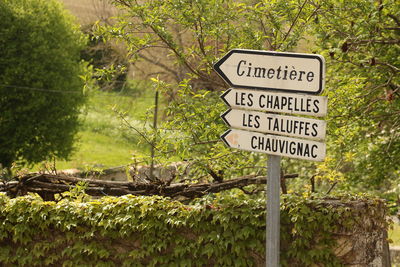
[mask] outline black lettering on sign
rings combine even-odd
[[[267,117],[268,123],[268,129],[271,130],[271,121],[274,119],[271,117]]]
[[[313,103],[314,105],[313,112],[318,113],[320,109],[319,108],[319,103],[320,103],[318,99],[314,100]]]
[[[296,153],[296,143],[294,142],[290,142],[289,147],[289,152],[291,155],[295,155]]]
[[[243,76],[250,77],[273,80],[272,79],[280,80],[303,81],[304,78],[308,82],[313,82],[315,75],[313,71],[297,70],[295,68],[295,66],[291,66],[291,71],[288,66],[279,66],[276,68],[270,68],[263,66],[253,66],[253,62],[248,62],[245,60],[240,60],[237,65],[236,69],[236,73],[239,77]]]
[[[241,93],[240,102],[240,103],[243,107],[245,104],[245,93]]]
[[[284,109],[287,104],[288,101],[286,97],[282,97],[281,100],[281,108]]]
[[[275,72],[275,70],[271,68],[268,70],[268,71],[267,75],[268,79],[273,79]]]
[[[260,126],[260,116],[258,115],[248,114],[244,113],[242,119],[242,126],[246,127],[255,128],[259,128]]]
[[[313,158],[317,158],[318,155],[316,153],[317,147],[318,149],[317,145],[313,145],[311,149],[311,155]]]
[[[254,94],[250,93],[247,95],[248,99],[247,106],[250,107],[254,106],[253,105],[253,95]]]
[[[311,134],[314,138],[315,137],[318,135],[318,129],[317,131],[318,126],[315,122],[314,124],[313,122],[312,129],[313,130]]]
[[[257,141],[257,137],[256,136],[252,136],[251,139],[251,145],[252,149],[258,149],[258,146],[256,142]]]
[[[305,73],[305,71],[299,71],[299,74],[298,81],[302,81],[302,77]]]
[[[261,78],[265,78],[266,70],[265,68],[257,67],[255,67],[254,70],[254,77]]]
[[[251,75],[251,67],[252,63],[249,63],[247,74],[247,77],[250,77]]]
[[[269,95],[267,97],[267,108],[272,108],[273,104],[273,96]]]
[[[314,73],[312,72],[308,72],[307,75],[307,80],[308,82],[312,82],[314,78]]]
[[[283,80],[287,80],[287,71],[288,73],[287,68],[289,67],[285,66],[285,68],[283,76]]]
[[[281,79],[281,75],[280,77],[281,71],[281,67],[280,65],[277,69],[277,76],[276,77],[279,81]]]
[[[247,114],[243,113],[242,118],[242,126],[246,127],[247,126],[247,122],[246,115]]]
[[[305,125],[304,121],[300,121],[300,128],[299,126],[300,130],[299,128],[299,133],[302,133],[305,127]]]
[[[277,109],[281,109],[280,106],[279,98],[275,98],[274,107],[272,108]]]
[[[235,95],[235,103],[236,105],[240,105],[239,98],[239,93],[236,92]]]
[[[297,143],[296,151],[296,155],[301,156],[303,151],[303,143]]]
[[[269,152],[284,154],[288,154],[293,156],[309,158],[317,158],[318,145],[315,144],[313,145],[306,143],[301,142],[284,140],[266,137],[260,136],[252,136],[250,142],[252,149],[262,150],[268,153]]]
[[[310,151],[309,146],[310,145],[306,144],[305,145],[303,153],[303,156],[308,157],[310,157]]]
[[[255,121],[254,127],[257,128],[261,127],[260,126],[260,117],[261,116],[257,115],[254,117]]]
[[[288,99],[288,108],[286,108],[290,111],[294,110],[292,108],[293,102],[293,98],[291,97],[289,98]]]
[[[237,68],[237,74],[238,76],[242,76],[245,72],[244,70],[241,70],[241,64],[246,64],[246,61],[244,60],[240,60],[242,61],[239,61]]]
[[[301,111],[304,111],[309,112],[312,110],[310,109],[311,103],[311,99],[307,99],[306,102],[306,106],[304,110]]]
[[[263,104],[263,99],[265,99],[265,95],[260,95],[259,100],[259,107],[264,108],[265,106],[264,102]]]

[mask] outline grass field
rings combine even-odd
[[[76,150],[72,156],[68,161],[56,160],[56,169],[59,170],[75,168],[85,170],[96,166],[103,168],[125,165],[130,163],[133,155],[141,155],[149,153],[149,146],[143,142],[139,144],[139,137],[136,132],[123,125],[121,120],[113,109],[123,112],[125,112],[130,124],[136,128],[141,128],[143,124],[142,120],[145,116],[148,109],[152,107],[154,102],[154,92],[151,88],[147,89],[143,83],[139,84],[131,83],[128,89],[117,92],[105,92],[99,91],[91,93],[87,104],[82,113],[82,117],[84,122],[81,130],[78,134],[79,141],[76,144]],[[34,171],[39,170],[41,163],[33,168]]]

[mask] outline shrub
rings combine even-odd
[[[80,61],[80,52],[85,44],[85,38],[73,21],[72,17],[65,13],[61,5],[57,1],[39,0],[5,0],[0,2],[0,126],[0,163],[5,167],[9,168],[13,162],[20,160],[29,163],[34,163],[54,157],[67,158],[72,149],[74,138],[79,122],[78,117],[81,107],[84,102],[83,89],[84,82],[79,76],[84,74],[84,66]]]

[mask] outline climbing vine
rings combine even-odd
[[[4,194],[0,194],[0,265],[5,266],[210,266],[261,266],[265,261],[265,199],[234,192],[212,195],[198,199],[189,204],[185,204],[158,196],[145,197],[141,196],[105,197],[99,200],[79,197],[81,193],[75,192],[65,198],[59,197],[58,201],[44,201],[36,194],[11,199]],[[323,199],[316,196],[304,196],[286,195],[283,199],[281,207],[281,266],[308,266],[312,264],[323,266],[343,266],[344,258],[335,254],[337,236],[346,235],[350,233],[378,231],[387,228],[384,204],[379,200],[361,196],[357,197],[342,196],[337,198]]]

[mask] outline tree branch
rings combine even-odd
[[[303,4],[300,8],[300,9],[297,14],[294,20],[290,26],[289,30],[286,33],[283,39],[278,48],[279,49],[282,45],[283,44],[284,44],[287,38],[291,32],[297,22],[298,19],[304,8],[308,1],[309,0],[305,0]]]
[[[241,188],[245,186],[257,184],[265,184],[267,180],[265,176],[259,176],[251,175],[239,177],[217,183],[200,183],[196,184],[180,183],[168,185],[159,183],[141,184],[130,182],[96,180],[49,174],[30,174],[21,178],[17,181],[6,182],[0,185],[0,192],[6,192],[13,196],[19,195],[23,192],[35,192],[47,197],[51,194],[62,193],[76,186],[77,183],[82,182],[87,183],[86,193],[92,196],[102,196],[106,195],[113,196],[120,196],[128,194],[137,195],[159,195],[167,197],[179,197],[194,198],[202,196],[209,193],[215,193],[236,188]]]

